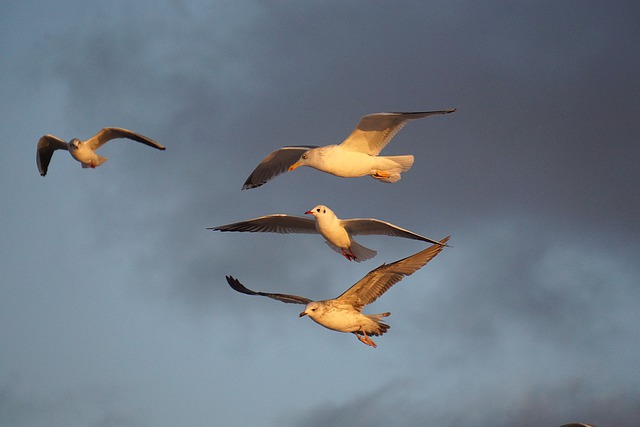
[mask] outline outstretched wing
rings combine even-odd
[[[296,216],[292,216],[284,214],[273,214],[239,222],[213,227],[207,229],[218,231],[255,232],[266,232],[287,234],[291,233],[306,234],[317,234],[314,220],[307,218]]]
[[[350,219],[342,220],[342,223],[346,230],[352,235],[383,235],[406,238],[428,242],[434,244],[441,245],[441,243],[436,240],[431,239],[397,226],[388,222],[376,219],[353,218],[355,219]]]
[[[276,176],[284,172],[288,171],[289,167],[298,161],[303,154],[310,149],[318,147],[316,146],[287,146],[274,151],[264,158],[249,176],[243,185],[242,189],[249,189],[259,187]]]
[[[68,150],[68,143],[50,134],[46,134],[39,139],[37,146],[37,152],[36,156],[37,166],[41,176],[45,176],[54,151],[60,149]]]
[[[124,138],[133,140],[159,150],[165,150],[166,147],[149,138],[126,129],[113,127],[108,127],[102,129],[95,135],[87,141],[91,149],[95,150],[99,148],[108,141],[113,139]]]
[[[240,293],[251,295],[255,295],[268,297],[286,303],[290,303],[301,304],[305,305],[312,301],[307,298],[299,296],[293,295],[273,293],[268,293],[252,291],[241,284],[238,280],[231,276],[226,276],[227,281],[231,287],[231,288]]]
[[[390,264],[384,264],[370,272],[336,299],[341,302],[349,303],[359,310],[363,307],[373,302],[395,284],[399,282],[404,277],[412,274],[425,265],[439,253],[441,252],[449,239],[449,235],[437,244],[433,245],[426,249],[413,255]]]
[[[424,112],[401,112],[379,113],[363,116],[354,131],[339,145],[344,149],[368,154],[375,157],[401,129],[405,125],[407,121],[418,119],[433,115],[446,114],[456,111],[456,109],[443,110]]]

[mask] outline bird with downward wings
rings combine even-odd
[[[306,305],[304,311],[300,312],[300,317],[307,316],[320,325],[335,331],[354,334],[360,341],[369,346],[376,347],[375,342],[369,337],[382,335],[389,329],[389,325],[382,323],[381,319],[390,316],[389,312],[374,314],[363,314],[362,309],[373,302],[406,276],[413,274],[441,252],[449,239],[447,236],[439,242],[422,251],[401,260],[388,264],[384,264],[371,271],[341,295],[334,299],[315,301],[305,297],[286,294],[259,292],[253,291],[247,288],[235,278],[231,276],[226,277],[227,281],[232,288],[238,292],[249,295],[265,296],[282,302]]]
[[[73,158],[81,163],[83,168],[94,168],[106,162],[108,159],[95,153],[103,144],[113,139],[124,138],[136,141],[159,150],[165,150],[166,147],[145,136],[138,134],[126,129],[113,127],[108,127],[102,129],[92,137],[84,141],[77,138],[72,138],[68,143],[50,134],[43,135],[38,141],[37,148],[36,162],[41,176],[45,176],[54,151],[59,150],[67,150]]]

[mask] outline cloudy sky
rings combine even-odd
[[[0,17],[0,204],[0,426],[200,426],[209,425],[324,426],[330,425],[555,426],[572,421],[622,427],[637,425],[640,414],[640,263],[639,7],[634,1],[446,2],[311,1],[301,2],[140,0],[31,2],[8,0]],[[337,296],[373,268],[423,250],[421,242],[373,236],[360,237],[360,243],[378,250],[376,259],[352,264],[325,247],[320,236],[216,233],[205,228],[272,213],[301,214],[321,202],[343,217],[377,217],[435,239],[452,234],[451,246],[368,308],[369,312],[392,311],[390,332],[376,339],[377,350],[297,316],[302,307],[234,293],[223,278],[231,273],[250,288],[323,299]],[[341,179],[305,167],[281,176],[257,189],[240,191],[243,182],[261,158],[282,145],[322,145],[342,142],[363,115],[383,111],[420,111],[458,107],[457,113],[410,122],[385,149],[383,154],[415,154],[416,162],[397,184],[381,184],[369,178]],[[95,170],[82,169],[66,152],[55,153],[47,177],[39,177],[35,162],[35,143],[47,132],[64,139],[89,137],[104,126],[126,127],[168,146],[164,153],[130,141],[112,141],[100,150],[110,161]]]

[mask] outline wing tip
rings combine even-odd
[[[232,289],[240,293],[246,294],[249,295],[257,295],[257,293],[248,289],[237,279],[230,275],[225,276],[225,277],[228,283]]]
[[[244,190],[256,188],[262,186],[267,181],[257,183],[251,182],[250,177],[243,185],[241,189],[241,191]]]

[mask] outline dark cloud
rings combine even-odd
[[[390,384],[342,403],[323,403],[288,425],[321,426],[353,425],[358,426],[380,426],[391,425],[408,426],[427,424],[446,426],[471,425],[492,426],[537,425],[556,426],[575,420],[597,425],[634,426],[638,415],[638,399],[637,390],[614,390],[604,394],[594,390],[600,386],[586,379],[570,379],[555,381],[543,387],[533,384],[524,384],[516,394],[510,394],[506,391],[512,384],[488,384],[475,398],[468,398],[462,383],[446,398],[421,392],[419,387],[409,381]]]

